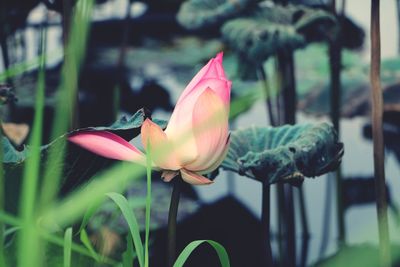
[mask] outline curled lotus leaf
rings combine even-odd
[[[261,63],[280,50],[290,49],[292,50],[304,47],[309,43],[315,41],[320,41],[332,38],[336,33],[336,19],[327,12],[319,9],[314,9],[302,6],[290,5],[284,7],[279,5],[262,5],[260,8],[246,16],[230,20],[223,25],[222,32],[224,39],[239,55],[244,56],[249,60],[256,63]]]
[[[67,134],[77,133],[83,131],[108,131],[113,132],[128,140],[132,139],[137,136],[140,132],[141,126],[145,119],[149,116],[144,109],[139,109],[136,113],[129,117],[127,116],[123,116],[119,119],[109,126],[88,127],[75,130]],[[154,119],[156,120],[152,120],[161,127],[164,128],[166,127],[166,121]]]
[[[236,172],[242,175],[270,184],[281,182],[287,182],[296,185],[301,183],[305,177],[315,177],[326,173],[335,170],[340,162],[344,151],[342,143],[338,142],[337,134],[331,125],[326,123],[318,124],[301,124],[292,126],[288,125],[277,127],[258,127],[254,126],[249,128],[233,131],[231,135],[231,143],[227,156],[221,166],[224,169]]]
[[[252,3],[257,2],[254,0],[188,0],[182,4],[179,11],[177,15],[177,19],[180,24],[186,28],[192,30],[201,28],[205,26],[209,26],[213,25],[220,24],[233,17],[239,14],[248,8]]]

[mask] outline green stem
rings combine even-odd
[[[302,227],[302,237],[305,238],[309,238],[310,234],[308,226],[307,212],[306,209],[304,192],[302,187],[299,187],[298,190],[298,197],[299,201],[300,211]]]
[[[341,70],[342,60],[341,53],[342,55],[341,30],[341,19],[344,15],[344,10],[345,4],[343,1],[342,9],[342,13],[340,17],[337,17],[339,21],[339,27],[337,35],[329,44],[330,69],[331,89],[331,104],[331,120],[334,127],[338,135],[340,134],[340,113],[341,91]],[[344,218],[344,213],[342,199],[342,180],[340,168],[336,172],[336,201],[338,225],[338,235],[339,245],[345,244],[346,236]],[[332,13],[336,15],[336,1],[332,1],[331,8]]]
[[[278,183],[276,186],[277,186],[277,204],[278,214],[277,218],[278,228],[278,239],[279,261],[279,265],[282,267],[286,266],[287,256],[287,251],[285,247],[286,246],[286,242],[285,238],[286,234],[286,230],[284,217],[285,211],[285,206],[286,201],[285,201],[283,185]]]
[[[151,206],[151,201],[152,197],[151,193],[152,171],[151,166],[152,162],[151,155],[151,146],[148,142],[147,146],[148,148],[146,160],[146,164],[147,188],[146,197],[145,226],[145,256],[144,254],[145,260],[145,267],[149,267],[149,242],[150,228]]]
[[[4,178],[3,159],[3,146],[1,146],[0,149],[0,211],[5,212],[5,182]],[[1,220],[0,223],[0,267],[5,267],[6,265],[5,257],[4,252],[4,237],[5,225]],[[0,130],[0,142],[2,142],[3,135],[2,130],[2,128]],[[2,120],[0,120],[0,127],[3,127],[1,126],[2,124]]]
[[[381,267],[387,267],[391,266],[390,242],[388,224],[386,187],[385,182],[384,157],[384,146],[382,120],[383,114],[383,99],[380,81],[380,21],[379,12],[380,0],[371,0],[371,65],[370,76],[372,91],[372,129],[373,137],[374,159],[374,163],[376,190],[376,198],[378,221]]]
[[[270,185],[268,184],[264,184],[262,190],[262,208],[261,221],[263,232],[263,238],[264,252],[266,256],[265,261],[265,266],[273,266],[273,259],[271,246],[270,233]]]
[[[283,94],[284,104],[284,123],[293,125],[295,123],[296,107],[296,88],[294,66],[294,62],[293,51],[289,50],[281,50],[277,55],[279,71],[281,75],[281,89]],[[288,261],[286,265],[292,267],[296,266],[296,250],[295,227],[295,216],[294,209],[293,190],[291,185],[285,184],[283,189],[286,207],[285,208],[286,211],[284,215],[286,231],[286,250],[288,255],[287,258]]]
[[[172,267],[176,259],[176,234],[177,216],[180,196],[182,180],[181,176],[178,176],[173,179],[173,188],[169,210],[168,221],[168,247],[167,251],[168,255],[168,267]]]
[[[275,113],[273,110],[271,99],[271,91],[268,82],[266,73],[263,67],[262,66],[258,68],[258,73],[259,79],[262,83],[263,84],[266,101],[266,105],[268,112],[269,117],[269,121],[270,125],[275,126],[277,125],[277,120],[275,114]]]

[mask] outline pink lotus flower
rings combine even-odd
[[[149,144],[151,149],[151,157],[155,168],[163,170],[162,176],[165,181],[169,181],[180,173],[184,181],[193,184],[208,184],[213,182],[202,175],[212,172],[221,164],[227,152],[229,145],[229,137],[228,122],[230,99],[231,81],[227,80],[222,64],[223,56],[222,51],[199,71],[185,89],[178,100],[165,131],[149,119],[145,120],[141,128],[141,135],[143,146],[147,149]],[[145,156],[139,149],[115,134],[105,131],[98,132],[92,131],[87,131],[71,135],[68,139],[72,142],[96,154],[113,159],[137,162],[145,165]]]

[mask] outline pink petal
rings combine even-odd
[[[229,150],[230,140],[230,135],[229,135],[222,153],[220,155],[209,168],[202,170],[198,171],[199,174],[206,174],[210,173],[219,167],[225,158]]]
[[[219,62],[220,63],[224,62],[223,61],[223,54],[224,54],[222,50],[221,52],[220,52],[216,55],[215,60]]]
[[[137,163],[145,164],[145,160],[142,152],[125,140],[117,135],[110,132],[104,131],[87,131],[74,134],[68,137],[68,140],[83,148],[88,150],[96,154],[107,158],[119,160],[130,161],[139,162]]]
[[[222,79],[226,79],[226,77],[223,67],[222,63],[223,61],[223,52],[219,52],[215,58],[215,60],[217,63],[215,64],[217,69],[218,75],[218,77]]]
[[[177,171],[173,171],[165,170],[167,171],[163,171],[161,177],[164,182],[169,182],[180,173]]]
[[[213,59],[210,59],[208,63],[195,75],[186,87],[182,93],[180,97],[177,102],[178,103],[182,101],[192,90],[200,81],[208,71],[213,61]]]
[[[197,174],[193,172],[188,171],[184,169],[181,169],[181,171],[182,179],[186,182],[190,184],[197,185],[204,185],[211,184],[214,182],[201,175]]]
[[[212,90],[208,87],[198,99],[194,107],[192,122],[193,122],[194,135],[197,147],[198,158],[189,164],[185,165],[185,168],[192,171],[199,171],[208,169],[215,164],[215,163],[222,155],[226,146],[228,135],[228,112],[221,98]]]
[[[181,168],[181,167],[176,158],[174,151],[171,150],[171,146],[166,135],[162,129],[156,124],[149,119],[146,119],[143,123],[141,129],[141,133],[142,143],[146,150],[148,145],[150,145],[152,153],[151,155],[152,159],[159,168],[170,170],[177,170]]]
[[[226,80],[226,76],[224,72],[223,65],[222,67],[223,53],[221,52],[219,53],[218,53],[216,57],[211,59],[195,76],[191,81],[186,87],[185,89],[178,100],[177,103],[178,104],[184,100],[188,95],[192,93],[200,82],[205,79],[219,79]]]

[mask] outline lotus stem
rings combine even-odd
[[[380,51],[380,19],[379,14],[380,0],[371,0],[371,65],[370,76],[372,91],[372,130],[373,138],[374,160],[374,165],[376,189],[376,200],[378,221],[380,252],[380,266],[385,267],[391,266],[390,244],[388,224],[387,205],[387,199],[385,181],[384,158],[384,146],[382,120],[383,114],[383,99],[380,81],[380,62],[381,58]]]
[[[261,223],[263,231],[263,237],[264,253],[266,253],[265,266],[273,266],[273,259],[271,246],[270,231],[270,185],[267,183],[263,185],[262,190],[262,206]]]
[[[331,197],[332,199],[331,193],[332,195],[331,190],[332,186],[335,186],[336,182],[337,181],[332,181],[330,180],[332,179],[327,179],[325,190],[325,205],[323,210],[322,227],[321,240],[321,244],[319,252],[319,258],[323,258],[325,254],[326,249],[329,238],[330,229],[331,215]],[[332,174],[328,174],[328,177],[328,178],[332,178],[330,177],[329,177]]]
[[[277,218],[278,224],[278,239],[279,259],[279,263],[281,267],[282,267],[286,266],[287,256],[286,244],[287,242],[283,239],[286,235],[285,218],[285,204],[284,189],[283,184],[278,183],[277,186],[277,206],[278,214]]]
[[[168,246],[167,250],[168,256],[167,254],[168,259],[167,261],[169,267],[172,267],[176,259],[176,235],[177,217],[179,202],[181,190],[182,179],[180,175],[172,180],[173,185],[173,189],[171,197],[168,218]]]
[[[397,50],[400,55],[400,0],[396,0],[396,7],[397,15],[398,31],[398,46]]]
[[[303,235],[301,247],[301,258],[299,264],[300,267],[304,267],[307,266],[308,253],[309,249],[309,236],[305,236]]]
[[[283,94],[284,106],[284,123],[289,124],[295,124],[296,118],[295,119],[296,111],[296,89],[293,51],[279,51],[277,55],[278,63],[278,67],[281,77],[281,89]],[[295,218],[293,194],[292,186],[286,184],[282,186],[285,200],[285,217],[286,245],[287,257],[288,263],[284,266],[292,267],[296,266],[296,259]]]
[[[329,46],[330,68],[331,90],[331,104],[330,102],[331,110],[331,120],[334,127],[338,135],[340,134],[340,113],[341,91],[341,68],[342,60],[341,56],[342,50],[341,23],[341,19],[344,15],[345,7],[345,3],[343,0],[342,9],[342,13],[340,17],[337,17],[339,21],[339,26],[337,35],[334,39],[330,41]],[[345,244],[346,236],[344,218],[344,213],[342,199],[342,177],[341,173],[340,166],[336,172],[336,199],[338,227],[338,235],[339,245]],[[332,1],[331,10],[333,14],[337,15],[336,8],[336,1]]]
[[[302,187],[299,187],[297,193],[298,191],[298,198],[300,209],[300,216],[302,227],[302,236],[304,239],[308,239],[310,235],[309,229],[308,226],[308,221],[307,216],[305,199],[304,192]]]
[[[1,145],[0,150],[0,201],[0,211],[5,211],[5,184],[3,168],[3,148]],[[5,260],[4,249],[4,235],[5,225],[2,220],[1,222],[0,220],[0,266],[6,266]],[[3,137],[2,128],[0,130],[0,139],[1,141]],[[1,119],[0,122],[0,126],[1,128],[2,121]]]
[[[275,126],[279,125],[278,124],[275,113],[273,110],[271,96],[271,91],[268,82],[266,73],[263,66],[260,66],[258,69],[258,74],[259,78],[263,85],[264,89],[265,96],[266,100],[266,104],[268,112],[269,120],[270,125]]]
[[[295,267],[296,265],[296,249],[295,226],[295,221],[294,206],[293,193],[292,186],[285,183],[284,187],[286,202],[286,221],[287,235],[286,237],[287,239],[288,267]]]

